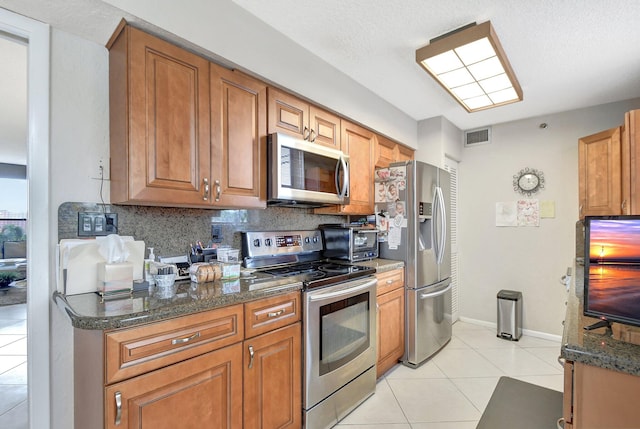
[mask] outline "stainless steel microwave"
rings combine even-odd
[[[378,244],[377,229],[373,228],[354,226],[346,226],[338,224],[326,224],[320,226],[323,239],[324,250],[323,256],[334,259],[347,260],[351,262],[373,259],[378,257]]]
[[[282,133],[275,133],[268,136],[268,204],[293,207],[318,207],[334,204],[349,204],[349,157],[340,151],[293,137]]]

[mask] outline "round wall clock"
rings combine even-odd
[[[544,189],[544,176],[542,171],[533,169],[527,167],[521,170],[515,175],[513,177],[513,185],[514,191],[517,191],[523,195],[530,196],[538,192],[539,190]]]

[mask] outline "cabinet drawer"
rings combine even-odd
[[[389,292],[398,288],[404,287],[404,270],[405,269],[401,268],[385,272],[376,273],[376,277],[378,281],[377,290],[377,297],[385,293]]]
[[[294,292],[285,295],[281,295],[250,302],[245,304],[245,338],[249,338],[290,324],[300,320],[300,292]]]
[[[241,341],[243,337],[243,305],[236,305],[133,328],[106,333],[105,338],[106,360],[105,385],[118,381],[156,369]]]

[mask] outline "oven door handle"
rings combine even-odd
[[[316,292],[310,293],[308,298],[310,302],[311,302],[348,295],[370,288],[376,285],[377,281],[376,277],[366,282],[357,286],[349,286],[336,290],[328,292]]]

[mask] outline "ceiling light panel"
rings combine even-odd
[[[450,33],[432,40],[430,44],[416,51],[416,61],[433,77],[469,112],[481,110],[523,100],[522,90],[491,25],[488,21],[478,26],[474,23]]]

